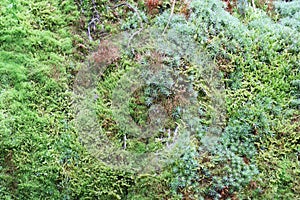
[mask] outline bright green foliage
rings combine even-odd
[[[77,62],[72,55],[75,51],[72,42],[77,42],[72,32],[72,27],[77,25],[79,14],[73,1],[4,1],[0,2],[0,88],[1,92],[0,101],[0,199],[59,199],[100,198],[104,199],[108,197],[121,199],[125,194],[124,192],[131,180],[125,173],[112,171],[90,157],[86,153],[77,140],[76,132],[72,124],[71,95],[69,85],[70,69],[71,62]]]
[[[188,3],[189,16],[178,14],[180,5],[176,5],[175,12],[165,33],[173,41],[179,42],[180,50],[169,44],[155,49],[165,56],[161,61],[168,70],[176,70],[185,75],[198,95],[195,116],[184,116],[184,107],[176,104],[170,106],[176,89],[167,72],[162,70],[156,74],[128,100],[130,115],[138,125],[143,126],[149,122],[149,107],[158,102],[169,108],[165,128],[154,134],[152,138],[134,138],[117,121],[112,109],[113,94],[122,76],[131,70],[140,67],[144,58],[154,55],[151,61],[157,61],[150,42],[134,49],[135,56],[131,51],[121,52],[119,59],[108,65],[97,83],[96,113],[98,117],[95,122],[101,127],[100,133],[106,135],[117,147],[123,147],[126,134],[128,152],[135,154],[158,151],[168,145],[168,131],[180,134],[192,133],[187,143],[184,139],[171,159],[151,174],[138,174],[133,171],[112,168],[91,155],[78,139],[79,130],[73,124],[74,114],[72,110],[72,86],[76,72],[84,62],[84,56],[92,45],[84,35],[88,24],[96,14],[93,5],[99,11],[99,22],[91,34],[94,40],[102,39],[105,35],[123,30],[130,32],[140,28],[140,22],[136,14],[126,7],[110,8],[115,3],[106,0],[80,1],[67,0],[63,1],[2,0],[0,6],[0,199],[7,199],[212,199],[300,199],[300,173],[299,168],[300,142],[300,72],[300,1],[284,2],[275,2],[274,21],[262,10],[243,5],[231,15],[224,10],[222,1],[215,0],[194,0]],[[143,2],[129,1],[140,12],[145,28],[152,27],[156,33],[149,31],[159,42],[170,15],[164,0],[160,6],[167,12],[149,16]],[[225,104],[217,106],[221,97],[214,92],[214,87],[224,91]],[[199,52],[190,52],[196,49],[204,52],[200,60],[192,62],[188,59]],[[212,65],[220,70],[211,74],[216,80],[209,82],[208,73]],[[217,118],[226,116],[226,121],[217,125]],[[225,83],[224,89],[220,83]]]
[[[72,41],[67,27],[76,19],[76,7],[70,7],[70,2],[59,3],[51,2],[44,2],[38,3],[23,1],[1,1],[1,35],[0,39],[1,49],[0,55],[1,83],[1,102],[0,107],[3,119],[1,130],[1,165],[3,169],[1,175],[1,186],[7,189],[1,190],[1,196],[21,199],[59,197],[60,193],[58,188],[60,172],[62,168],[59,163],[64,150],[60,146],[59,141],[67,142],[62,137],[71,133],[69,122],[71,116],[69,111],[70,99],[66,86],[65,71],[69,56],[72,51]],[[58,17],[70,15],[65,19]]]

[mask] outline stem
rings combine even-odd
[[[175,6],[176,0],[173,0],[172,5],[171,11],[167,24],[164,29],[163,34],[164,34],[169,25],[170,22],[173,15]]]

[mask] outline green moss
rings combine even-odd
[[[164,58],[163,63],[169,69],[175,69],[187,76],[198,95],[196,117],[182,115],[182,106],[175,99],[172,83],[164,71],[153,76],[150,82],[132,95],[128,105],[131,117],[141,128],[149,123],[149,110],[152,104],[160,103],[167,111],[165,124],[162,129],[149,136],[135,138],[118,121],[112,110],[113,92],[118,86],[120,80],[127,72],[140,66],[142,62],[130,52],[122,52],[119,59],[107,66],[101,77],[97,80],[96,122],[101,128],[101,134],[105,134],[115,146],[124,147],[124,136],[128,136],[126,149],[131,153],[140,155],[161,150],[168,144],[170,132],[186,130],[195,133],[189,143],[182,143],[173,158],[150,175],[114,168],[92,156],[80,142],[73,122],[75,115],[72,108],[72,92],[74,79],[91,47],[99,45],[97,41],[87,43],[86,28],[93,16],[91,1],[67,1],[2,0],[0,4],[0,197],[6,199],[155,199],[209,198],[222,199],[228,198],[253,199],[299,199],[299,158],[300,152],[299,137],[299,52],[299,1],[275,3],[276,21],[271,20],[263,10],[250,8],[241,17],[235,10],[232,16],[222,8],[221,2],[216,0],[192,1],[189,6],[189,17],[179,14],[182,5],[177,5],[166,35],[188,48],[181,54],[174,53],[168,45],[163,46]],[[117,33],[121,30],[134,31],[140,26],[137,14],[124,7],[119,7],[112,12],[111,6],[115,4],[106,0],[96,0],[95,5],[101,16],[92,37],[96,40],[110,33]],[[149,16],[143,1],[132,2],[141,12],[145,29],[153,26],[158,36],[168,22],[170,12]],[[187,49],[201,49],[208,56],[220,70],[218,74],[207,76],[208,62],[189,63],[188,57],[194,55]],[[219,116],[214,107],[222,98],[214,95],[214,87],[225,91],[226,123],[213,127]],[[147,62],[156,62],[150,53],[154,47],[148,44],[134,52]],[[164,1],[158,8],[169,11],[170,5]],[[200,71],[197,64],[201,65],[204,71]],[[225,81],[225,88],[218,83]],[[186,124],[187,130],[181,127]],[[221,134],[210,135],[216,132]]]

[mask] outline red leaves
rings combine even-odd
[[[226,6],[226,11],[228,11],[230,13],[234,12],[232,10],[234,6],[235,8],[236,3],[236,0],[230,1],[232,0],[222,0],[225,2]]]
[[[149,11],[151,11],[156,8],[157,8],[159,4],[159,0],[145,0],[146,2],[147,8],[148,6]]]

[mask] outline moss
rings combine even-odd
[[[223,9],[221,2],[215,0],[197,1],[176,5],[175,12],[164,37],[160,34],[167,23],[170,12],[148,14],[143,1],[129,1],[140,10],[145,29],[154,29],[149,38],[146,31],[133,39],[142,38],[142,42],[133,45],[134,54],[108,42],[105,47],[107,54],[101,54],[101,47],[90,57],[100,56],[95,64],[107,61],[105,68],[95,80],[93,100],[96,116],[93,122],[100,127],[96,134],[103,134],[116,146],[125,149],[132,157],[158,152],[170,144],[171,137],[192,132],[191,137],[180,140],[171,155],[166,155],[165,165],[159,165],[149,174],[142,174],[130,168],[118,168],[116,163],[103,162],[99,154],[94,154],[80,139],[82,135],[75,125],[74,101],[72,89],[76,90],[78,71],[83,69],[89,53],[98,46],[99,38],[102,45],[109,40],[105,36],[125,30],[129,32],[137,30],[140,24],[136,13],[122,6],[112,11],[115,2],[105,0],[85,1],[46,1],[2,0],[0,6],[0,196],[5,199],[187,199],[197,198],[236,199],[299,199],[299,124],[299,12],[299,1],[275,3],[274,20],[261,10],[248,7],[242,17],[233,9],[230,14]],[[146,127],[153,118],[150,105],[160,104],[166,112],[161,119],[165,119],[162,128],[148,135],[134,136],[135,129],[127,129],[125,120],[123,125],[113,109],[114,93],[127,74],[132,79],[134,69],[147,66],[164,66],[168,70],[149,69],[151,79],[131,95],[127,102],[130,116],[138,127]],[[183,101],[188,100],[175,93],[179,91],[170,78],[174,71],[186,78],[189,91],[195,91],[198,95],[187,117]],[[85,29],[94,15],[94,5],[100,14],[99,23],[90,35],[97,41],[89,42]],[[157,44],[149,42],[142,37],[163,41],[153,53],[153,46]],[[163,0],[158,7],[162,12],[170,9],[170,4]],[[172,45],[163,43],[165,37],[180,44],[174,50]],[[216,65],[216,71],[209,71]],[[205,52],[200,57],[198,51]],[[91,145],[99,144],[92,140]]]

